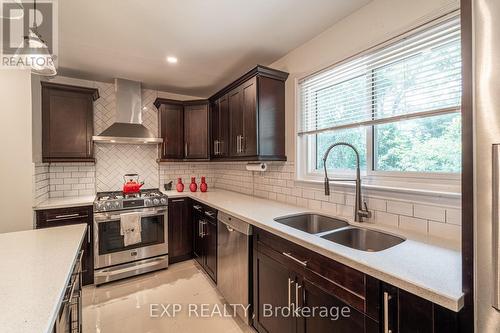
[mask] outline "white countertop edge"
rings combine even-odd
[[[212,202],[206,200],[189,192],[162,191],[169,197],[189,197],[208,205],[218,210],[231,215],[257,227],[282,237],[308,249],[360,271],[382,281],[393,285],[455,312],[460,311],[464,304],[464,295],[462,291],[458,294],[446,294],[439,290],[433,289],[410,280],[401,278],[373,267],[367,263],[363,263],[328,249],[322,247],[307,240],[260,222],[241,215],[234,211],[229,210]],[[380,229],[388,233],[387,229],[381,228],[373,224],[361,226],[366,228]],[[236,195],[249,196],[244,194],[225,190],[217,189],[211,192],[228,192]],[[306,208],[295,207],[303,212],[313,212]],[[392,230],[392,233],[397,234],[397,230]],[[349,223],[354,224],[350,220]],[[414,242],[425,243],[419,241]],[[284,203],[275,202],[279,204]],[[322,212],[321,214],[327,215]]]
[[[95,199],[95,195],[87,195],[89,196],[69,197],[56,197],[50,198],[39,203],[33,206],[33,210],[39,210],[52,209],[72,207],[89,206],[93,205]]]
[[[78,249],[74,254],[72,262],[70,271],[67,273],[67,277],[65,283],[62,287],[61,291],[59,295],[59,299],[58,303],[56,303],[52,309],[52,317],[50,321],[48,326],[45,330],[46,333],[52,333],[55,322],[59,313],[59,310],[62,304],[63,299],[66,289],[66,287],[70,281],[71,277],[72,270],[76,262],[79,253],[86,235],[87,225],[85,224],[77,224],[77,226],[82,226],[82,233],[80,241],[77,248]],[[53,227],[56,228],[64,228],[69,226],[62,226],[60,227]],[[72,225],[70,226],[74,226],[76,225]]]

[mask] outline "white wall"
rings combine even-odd
[[[23,230],[32,229],[33,225],[33,214],[32,209],[33,185],[32,138],[31,74],[29,70],[12,69],[0,71],[0,91],[2,126],[0,133],[0,142],[2,142],[0,170],[2,186],[0,193],[0,233]]]
[[[289,53],[282,58],[273,63],[270,67],[290,72],[290,76],[286,82],[286,153],[289,161],[295,161],[295,94],[296,80],[306,75],[329,66],[385,41],[444,13],[460,6],[458,0],[375,0],[340,21],[319,35]]]

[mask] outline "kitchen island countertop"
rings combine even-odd
[[[36,332],[43,333],[50,332],[56,320],[60,306],[83,240],[86,233],[86,224],[80,224],[67,226],[16,232],[0,234],[0,253],[2,257],[0,264],[0,333],[31,333]]]

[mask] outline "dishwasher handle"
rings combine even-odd
[[[232,216],[219,211],[218,216],[218,220],[225,225],[227,229],[231,232],[235,231],[239,232],[248,236],[252,235],[252,226],[248,223],[240,219],[236,218]]]

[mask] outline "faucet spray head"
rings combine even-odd
[[[324,184],[325,196],[329,196],[330,194],[329,178],[327,177],[325,177]]]

